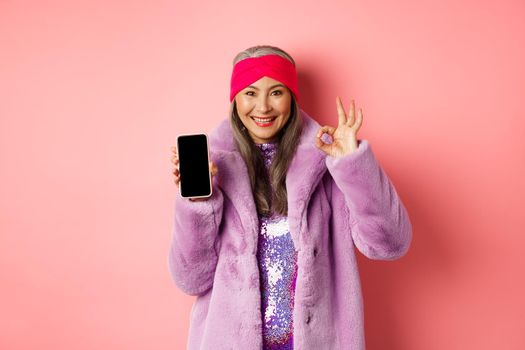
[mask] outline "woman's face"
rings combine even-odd
[[[235,97],[237,112],[241,120],[255,143],[265,143],[272,142],[276,136],[286,123],[290,117],[291,103],[292,98],[291,93],[285,85],[276,80],[265,76],[239,92]]]

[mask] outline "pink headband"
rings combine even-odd
[[[278,55],[273,54],[259,57],[246,58],[236,63],[233,69],[231,79],[230,102],[232,102],[236,94],[254,82],[265,76],[278,80],[289,88],[295,96],[296,100],[299,100],[298,81],[295,66],[287,59]]]

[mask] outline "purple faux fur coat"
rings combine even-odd
[[[407,212],[390,180],[378,163],[367,140],[360,140],[356,151],[341,158],[329,157],[315,146],[315,136],[321,126],[301,109],[303,131],[298,148],[287,173],[288,215],[290,230],[298,255],[298,272],[296,286],[294,316],[294,350],[349,349],[365,349],[362,294],[354,246],[371,259],[393,260],[407,253],[412,237],[412,228]],[[188,349],[241,349],[245,350],[262,349],[261,293],[257,257],[258,219],[245,164],[235,147],[228,117],[210,135],[210,155],[220,171],[214,178],[213,194],[207,201],[193,202],[176,194],[174,221],[169,257],[169,268],[175,283],[184,293],[197,296],[191,310]]]

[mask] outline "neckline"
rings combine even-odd
[[[266,143],[255,143],[255,145],[260,147],[265,146],[277,146],[277,142],[268,142]]]

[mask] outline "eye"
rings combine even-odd
[[[280,90],[276,90],[272,91],[272,95],[273,94],[278,96],[283,94],[284,93]],[[254,96],[255,92],[253,91],[248,91],[244,93],[246,94],[244,95],[253,96]]]

